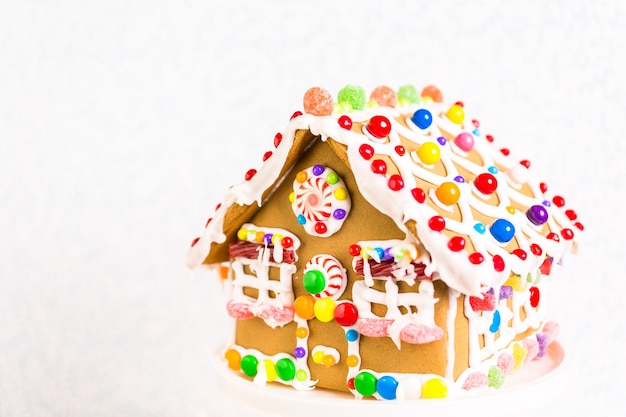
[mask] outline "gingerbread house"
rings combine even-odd
[[[408,84],[395,91],[385,86],[374,89],[368,99],[362,87],[346,86],[335,99],[324,89],[312,88],[304,95],[303,110],[293,113],[284,132],[275,134],[272,148],[264,154],[262,166],[246,171],[243,183],[230,187],[200,236],[193,241],[185,262],[191,267],[220,266],[226,297],[225,308],[234,321],[233,337],[223,351],[223,361],[234,373],[257,383],[280,383],[301,390],[321,388],[352,393],[357,398],[395,399],[438,398],[502,386],[508,374],[522,368],[529,361],[542,359],[559,328],[547,315],[553,276],[565,253],[575,250],[583,227],[561,196],[550,194],[546,183],[535,181],[529,161],[516,159],[484,130],[478,119],[468,116],[462,102],[444,104],[440,90],[431,85],[420,91]]]

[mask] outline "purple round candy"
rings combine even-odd
[[[297,358],[302,358],[306,356],[306,350],[302,347],[296,347],[294,351],[294,356]]]
[[[342,209],[335,209],[333,213],[333,217],[338,220],[344,219],[346,215],[346,211]]]
[[[315,165],[312,169],[312,171],[315,176],[319,176],[320,175],[325,171],[325,167],[321,165]]]
[[[545,223],[548,219],[548,213],[543,205],[533,205],[527,210],[526,215],[529,221],[535,225],[539,226]]]
[[[438,143],[442,146],[444,146],[446,143],[446,138],[442,136],[441,136],[437,138]]]
[[[464,183],[465,181],[464,177],[460,175],[459,175],[454,178],[454,181],[460,183]]]
[[[274,234],[268,233],[264,235],[263,240],[265,244],[270,244],[272,243],[272,239],[273,235]]]
[[[391,253],[392,249],[391,247],[384,249],[384,254],[383,259],[388,260],[390,260],[394,258],[392,254]]]

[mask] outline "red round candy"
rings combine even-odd
[[[404,186],[404,182],[403,178],[399,175],[398,174],[394,174],[389,178],[388,183],[389,188],[393,190],[393,191],[397,191],[401,190]]]
[[[561,230],[561,234],[562,236],[565,240],[569,240],[573,239],[574,235],[574,234],[572,230],[568,228],[565,228]]]
[[[559,242],[560,240],[559,236],[555,233],[554,232],[550,232],[546,237],[548,239],[553,240]]]
[[[493,174],[489,173],[481,173],[474,179],[474,184],[478,190],[483,194],[489,195],[493,193],[497,188],[498,184],[497,180]]]
[[[381,139],[387,137],[391,131],[391,123],[387,117],[379,115],[376,115],[371,118],[366,127],[367,131],[376,138]]]
[[[350,390],[354,390],[355,388],[354,382],[354,378],[350,378],[347,383],[347,385]]]
[[[273,142],[275,147],[278,147],[281,142],[283,137],[281,133],[279,132],[278,134],[277,132],[274,138],[274,142]]]
[[[501,256],[496,254],[497,255],[494,255],[492,259],[494,268],[497,272],[502,272],[505,268],[505,263],[502,257]]]
[[[526,167],[527,169],[530,168],[530,161],[526,160],[522,160],[521,162],[520,160],[520,164]]]
[[[481,253],[477,252],[475,252],[469,255],[469,261],[473,264],[477,265],[483,262],[484,261],[484,257]]]
[[[285,248],[289,248],[293,246],[293,240],[292,238],[287,236],[288,237],[284,237],[281,242],[283,247]]]
[[[245,175],[245,180],[248,181],[253,178],[256,173],[257,173],[256,169],[251,169],[247,171]]]
[[[402,156],[404,155],[406,151],[404,147],[401,145],[399,145],[395,147],[395,150],[398,155]]]
[[[426,196],[426,195],[423,189],[419,188],[415,188],[411,190],[411,192],[416,201],[417,201],[420,203],[424,203]]]
[[[387,166],[384,160],[376,159],[371,163],[371,168],[374,173],[381,174],[385,174],[387,170]]]
[[[315,232],[319,234],[323,234],[327,232],[327,227],[325,223],[321,222],[317,222],[314,227]]]
[[[465,239],[461,236],[454,236],[449,240],[448,244],[448,248],[452,251],[457,252],[463,250],[465,246]]]
[[[500,151],[503,155],[508,156],[510,154],[510,150],[506,148],[501,148]]]
[[[558,207],[562,207],[565,205],[565,201],[563,197],[556,195],[558,196],[554,196],[552,200],[554,204]]]
[[[338,123],[340,126],[341,127],[347,130],[350,130],[352,127],[352,121],[350,117],[346,115],[343,115],[338,118]]]
[[[573,221],[577,219],[577,215],[575,211],[570,209],[569,209],[565,211],[565,215],[569,218],[569,220]]]
[[[541,182],[539,185],[541,192],[545,194],[547,192],[548,188],[547,184],[545,182]]]
[[[473,121],[471,121],[475,128],[479,128],[480,124],[478,120],[474,119],[471,120]]]
[[[348,250],[350,255],[353,256],[359,256],[361,251],[361,247],[360,246],[356,244],[351,244]]]
[[[582,223],[578,222],[574,223],[574,224],[579,230],[583,231],[584,229],[584,227]]]
[[[534,243],[530,245],[530,247],[531,251],[534,255],[539,256],[543,253],[542,249],[538,244]]]
[[[372,158],[374,154],[374,150],[372,146],[368,144],[361,144],[359,148],[359,152],[362,157],[366,160],[368,160]]]
[[[527,258],[527,252],[520,248],[517,248],[512,251],[512,254],[516,255],[518,257],[522,260],[526,260]]]
[[[485,137],[488,142],[493,143],[494,141],[494,139],[492,135],[488,134]]]
[[[263,157],[263,161],[265,161],[271,157],[273,153],[271,152],[273,151],[268,151],[264,153]]]
[[[344,302],[339,304],[335,307],[334,314],[335,321],[340,325],[345,327],[354,325],[358,318],[358,311],[356,307],[353,303],[349,302]]]
[[[540,299],[540,292],[538,288],[533,286],[529,289],[530,293],[530,304],[533,308],[537,307]]]
[[[431,229],[435,231],[442,231],[445,227],[445,220],[443,217],[439,216],[434,216],[429,219],[429,220],[428,224]]]

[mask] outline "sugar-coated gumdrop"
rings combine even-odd
[[[515,360],[515,364],[514,368],[515,370],[519,370],[524,362],[525,359],[528,352],[528,348],[527,350],[522,344],[518,343],[514,343],[513,346],[513,350],[512,354]]]
[[[379,378],[376,384],[376,390],[382,398],[388,400],[392,400],[396,399],[396,393],[398,386],[398,381],[391,376],[384,376]]]
[[[334,318],[334,312],[336,305],[335,301],[330,298],[322,298],[315,301],[314,308],[314,313],[316,318],[320,321],[325,322],[331,322]]]
[[[426,165],[433,165],[439,161],[441,154],[440,148],[437,144],[433,142],[427,141],[420,145],[417,151],[418,158]]]
[[[240,363],[241,359],[241,355],[240,354],[237,350],[233,349],[228,349],[230,350],[227,350],[224,356],[227,362],[229,368],[236,371],[240,369],[241,367]]]
[[[305,92],[303,100],[304,111],[315,116],[327,116],[332,114],[334,107],[333,96],[326,90],[319,87],[313,87]]]
[[[371,92],[370,99],[376,102],[380,106],[395,107],[397,103],[397,96],[395,92],[392,88],[383,85],[377,87]]]
[[[555,341],[558,336],[560,332],[560,325],[555,321],[549,321],[544,324],[544,326],[542,332],[547,338],[547,343],[548,345]]]
[[[488,386],[495,388],[499,388],[503,385],[505,378],[505,372],[496,366],[492,366],[489,370],[487,376],[489,381]]]
[[[353,85],[347,85],[339,91],[338,96],[338,102],[340,103],[345,102],[349,103],[354,110],[363,110],[365,106],[366,100],[366,95],[365,91],[362,87]]]
[[[303,319],[308,320],[314,317],[314,308],[315,300],[312,296],[308,295],[302,295],[297,297],[294,303],[294,308],[295,312],[299,317]]]
[[[448,388],[446,384],[442,379],[438,378],[432,378],[424,383],[422,386],[422,398],[443,398],[447,397],[448,393]]]
[[[270,382],[275,381],[278,376],[276,370],[276,368],[275,363],[268,359],[265,359],[263,362],[265,372],[267,381]]]
[[[372,395],[376,392],[376,388],[377,378],[372,374],[368,372],[360,372],[354,379],[354,387],[358,393],[364,396],[368,396]]]
[[[451,121],[456,124],[460,124],[463,122],[465,115],[464,110],[462,106],[458,104],[455,104],[450,107],[446,113],[446,117]]]
[[[494,294],[482,293],[482,298],[477,296],[470,296],[469,301],[471,307],[473,311],[494,311],[496,303]]]
[[[281,358],[276,363],[276,371],[280,379],[284,381],[290,381],[294,379],[296,371],[295,365],[291,359],[287,358]]]
[[[440,184],[436,189],[435,193],[439,201],[443,204],[449,206],[455,204],[459,200],[460,194],[460,190],[458,186],[453,182],[447,182]]]
[[[504,373],[508,375],[514,370],[515,363],[515,359],[510,353],[504,352],[498,356],[497,365]]]
[[[356,307],[353,303],[349,302],[342,302],[335,307],[334,314],[335,321],[340,325],[345,327],[353,325],[357,321],[358,317],[358,311]]]
[[[251,355],[247,355],[241,358],[240,365],[241,370],[244,374],[250,377],[255,377],[258,372],[258,366],[259,362],[257,358]]]
[[[454,141],[455,145],[463,151],[468,152],[472,150],[475,142],[472,134],[465,132],[463,132],[456,136]]]
[[[412,104],[419,103],[420,99],[420,95],[416,88],[412,85],[408,84],[400,87],[398,90],[397,96],[399,101],[403,101],[407,103]]]
[[[488,377],[484,373],[476,371],[469,374],[462,386],[462,390],[469,390],[479,388],[488,385],[489,381]]]
[[[547,352],[547,338],[545,334],[541,333],[536,333],[535,336],[537,340],[538,344],[538,351],[536,356],[537,358],[541,358],[545,356]]]
[[[443,101],[443,97],[441,92],[438,87],[437,87],[433,85],[428,85],[423,89],[421,93],[421,97],[429,97],[435,102],[441,102]]]
[[[527,349],[527,354],[525,358],[525,362],[531,361],[536,358],[539,352],[539,344],[536,338],[531,336],[532,337],[525,338],[522,342],[523,347]]]

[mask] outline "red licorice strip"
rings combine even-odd
[[[229,254],[231,258],[243,257],[249,259],[257,259],[259,255],[259,251],[266,246],[271,250],[269,262],[276,262],[274,258],[274,245],[272,244],[266,245],[257,243],[242,241],[234,241],[229,246]],[[291,250],[283,250],[283,258],[282,263],[287,263],[291,264],[295,263],[295,253]]]
[[[393,277],[393,271],[397,270],[402,268],[394,260],[384,260],[379,263],[369,258],[368,262],[370,267],[370,273],[372,277]],[[416,274],[416,280],[431,280],[432,278],[427,276],[424,272],[426,266],[422,263],[411,263],[413,270]],[[363,269],[363,259],[358,259],[355,268],[355,273],[358,275],[364,276]]]

